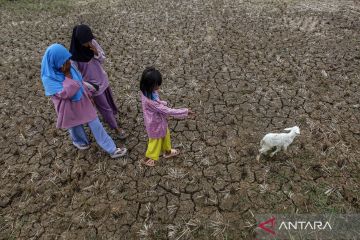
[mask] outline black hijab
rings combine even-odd
[[[90,61],[93,57],[94,56],[94,52],[88,48],[81,45],[94,39],[94,37],[91,30],[89,26],[85,25],[81,24],[83,25],[78,25],[73,28],[72,40],[71,41],[70,47],[70,51],[72,55],[71,59],[75,61],[82,62],[86,62]]]

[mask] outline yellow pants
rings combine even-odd
[[[165,137],[156,139],[149,138],[148,143],[148,145],[146,153],[146,158],[149,158],[153,160],[158,160],[161,153],[163,153],[171,150],[171,142],[169,129],[167,129],[167,132]]]

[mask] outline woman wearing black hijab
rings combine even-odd
[[[114,102],[107,75],[102,66],[105,59],[104,51],[96,41],[89,26],[81,24],[74,27],[72,37],[70,48],[70,51],[72,55],[71,59],[75,64],[83,76],[84,81],[88,82],[97,87],[97,91],[93,97],[95,105],[100,113],[111,128],[116,130],[120,139],[124,139],[126,136],[124,129],[119,128],[115,117],[118,112],[118,110]]]

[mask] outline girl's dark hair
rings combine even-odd
[[[160,72],[156,69],[153,67],[147,67],[143,72],[141,78],[140,85],[140,89],[144,95],[145,96],[149,98],[151,98],[151,95],[155,88],[162,85],[162,76]]]

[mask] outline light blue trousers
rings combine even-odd
[[[88,125],[96,141],[101,148],[105,151],[110,154],[113,154],[116,150],[116,146],[114,142],[110,136],[107,133],[99,120],[99,118],[96,118],[96,119],[88,123]],[[88,145],[89,141],[85,132],[83,125],[79,125],[69,129],[70,136],[73,142],[77,144],[84,145]]]

